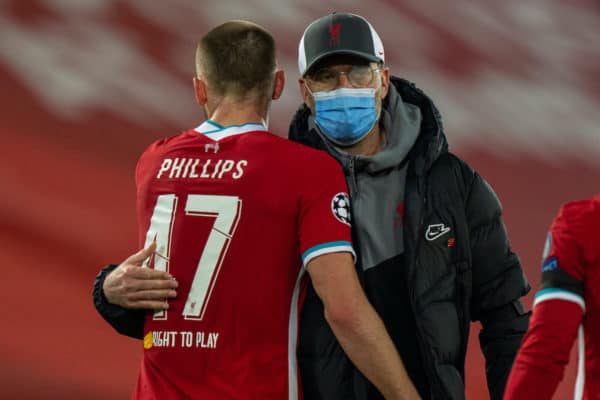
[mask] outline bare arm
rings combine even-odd
[[[346,353],[359,370],[376,386],[386,399],[421,399],[407,374],[402,361],[383,323],[366,297],[359,282],[350,253],[332,253],[319,256],[309,262],[307,268],[316,292],[324,303],[325,316],[335,335]]]

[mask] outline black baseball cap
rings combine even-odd
[[[306,29],[300,41],[298,63],[300,73],[303,77],[317,62],[330,55],[354,55],[373,62],[384,62],[384,49],[380,37],[369,22],[364,18],[358,15],[346,13],[339,13],[335,12],[313,21]]]

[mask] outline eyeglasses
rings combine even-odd
[[[321,90],[326,91],[336,89],[340,84],[340,75],[345,75],[351,85],[356,88],[361,88],[366,87],[372,84],[375,77],[375,72],[381,69],[378,67],[373,68],[371,65],[352,65],[348,71],[340,71],[331,67],[325,67],[318,70],[308,76],[308,79],[314,83],[313,90]]]

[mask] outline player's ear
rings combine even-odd
[[[195,95],[197,101],[201,106],[205,106],[208,100],[207,97],[207,92],[206,83],[201,79],[197,77],[193,77],[193,83]]]
[[[285,83],[285,78],[284,71],[282,70],[278,70],[275,74],[275,79],[272,97],[273,100],[279,99],[283,91]]]

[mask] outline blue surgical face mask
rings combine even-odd
[[[341,88],[331,91],[312,93],[315,103],[315,122],[325,136],[333,142],[341,146],[350,146],[359,142],[371,131],[377,120],[377,113],[375,105],[375,88]]]

